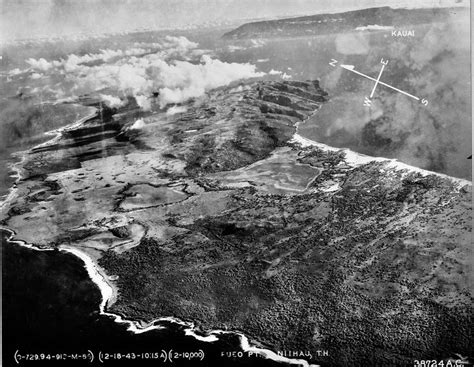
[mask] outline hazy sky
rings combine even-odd
[[[458,2],[469,7],[469,0],[0,0],[0,40],[55,36],[85,32],[90,33],[102,33],[128,31],[144,28],[158,29],[163,28],[180,28],[194,24],[202,24],[206,22],[236,22],[250,19],[301,15],[386,5],[415,7],[422,6],[448,6]]]

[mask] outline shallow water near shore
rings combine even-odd
[[[104,296],[103,288],[92,273],[89,259],[79,253],[65,253],[66,249],[46,251],[33,251],[35,246],[23,245],[10,240],[9,232],[0,229],[2,252],[4,332],[9,337],[4,342],[4,366],[17,365],[18,356],[32,356],[44,360],[33,364],[99,365],[105,359],[105,363],[123,365],[155,365],[160,364],[237,366],[248,365],[269,366],[282,364],[256,355],[250,356],[244,338],[239,339],[239,334],[214,331],[205,339],[190,335],[193,330],[178,322],[173,322],[170,313],[161,315],[163,309],[157,309],[155,317],[170,317],[170,321],[153,322],[151,328],[139,327],[140,320],[127,321],[125,315],[113,316],[104,314],[103,306],[109,298]],[[355,64],[367,73],[374,72],[378,60],[380,48],[374,47],[376,51],[360,54],[334,49],[338,38],[326,42],[316,38],[308,37],[297,41],[291,40],[263,41],[242,51],[221,51],[224,60],[231,62],[250,61],[269,74],[277,68],[279,75],[291,74],[292,80],[320,79],[322,86],[330,92],[331,100],[310,119],[300,125],[292,140],[302,144],[320,146],[319,142],[334,146],[334,150],[345,148],[347,162],[359,164],[382,157],[393,158],[420,167],[458,177],[470,179],[471,171],[466,165],[464,150],[441,150],[454,135],[467,136],[463,109],[456,117],[460,124],[448,126],[428,123],[422,124],[421,128],[434,134],[428,136],[431,140],[423,140],[413,144],[398,139],[398,134],[412,127],[404,126],[398,130],[401,121],[419,122],[433,116],[435,120],[446,116],[441,108],[420,112],[418,107],[407,102],[402,97],[383,92],[374,103],[374,113],[365,109],[360,102],[368,85],[345,74],[340,75],[326,63],[331,55],[345,62]],[[304,192],[320,172],[308,166],[268,160],[264,163],[260,162],[241,168],[242,179],[262,182],[260,188],[276,194]],[[147,184],[140,184],[128,189],[129,197],[121,202],[121,209],[126,210],[177,202],[186,197],[184,188],[179,186],[156,188]],[[394,73],[387,75],[395,81],[405,80],[403,88],[420,87],[416,82],[422,73],[408,69],[402,60],[395,60],[395,49],[388,57],[393,58]],[[285,51],[293,46],[295,55],[306,55],[307,60],[287,60]],[[358,40],[372,41],[380,47],[381,35],[357,35]],[[31,225],[33,235],[38,236],[39,227],[50,228],[42,222],[45,215],[35,225]],[[159,196],[152,196],[158,191],[161,195],[174,194],[165,201]],[[104,143],[97,156],[104,152],[109,154]],[[421,153],[405,149],[416,145]],[[389,168],[399,168],[399,164],[393,160]],[[464,51],[456,50],[458,58],[462,59]],[[11,180],[0,184],[7,188],[12,184]],[[410,110],[411,114],[401,115],[398,111]],[[328,191],[338,190],[339,186],[335,183]],[[73,203],[66,209],[70,212],[77,205]],[[62,356],[61,362],[50,357],[58,355]],[[50,126],[35,134],[40,137]],[[130,115],[130,123],[139,116]],[[455,180],[465,186],[469,182]],[[459,146],[464,148],[467,137]],[[77,354],[87,357],[70,358]],[[317,53],[318,63],[312,62]],[[35,242],[36,238],[30,238],[28,242]],[[384,108],[391,113],[381,113]],[[78,202],[85,198],[78,195]],[[363,153],[368,155],[360,157],[358,153]],[[446,136],[441,140],[441,131]],[[126,153],[117,149],[117,154]],[[346,111],[360,111],[354,114]],[[460,91],[462,97],[468,95]]]
[[[140,334],[134,334],[126,330],[127,325],[115,323],[112,318],[98,314],[101,300],[100,291],[90,279],[81,260],[73,255],[57,251],[32,251],[8,240],[8,231],[1,230],[2,246],[3,306],[3,333],[10,336],[3,341],[3,366],[16,366],[14,355],[38,354],[39,358],[44,354],[44,361],[35,361],[35,365],[60,365],[63,361],[48,360],[45,356],[61,354],[86,354],[91,351],[96,359],[92,365],[102,364],[97,360],[101,352],[103,360],[109,354],[109,364],[118,365],[137,365],[138,355],[148,353],[149,359],[140,359],[140,365],[153,365],[165,363],[163,353],[202,352],[204,357],[189,359],[178,357],[173,360],[173,365],[200,365],[205,366],[217,363],[233,366],[238,365],[280,366],[284,365],[257,356],[249,357],[239,347],[240,342],[237,335],[220,335],[219,340],[211,343],[197,340],[193,337],[185,335],[184,328],[174,323],[162,323],[163,329],[150,331]],[[83,360],[70,359],[67,365],[91,365]],[[124,357],[118,358],[118,353],[125,355],[130,353],[130,358]],[[136,358],[131,359],[134,353]]]

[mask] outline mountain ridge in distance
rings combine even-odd
[[[404,8],[396,9],[389,7],[377,7],[359,10],[336,13],[329,13],[305,16],[246,23],[235,29],[224,34],[222,38],[227,39],[263,38],[305,36],[329,34],[336,32],[351,31],[358,27],[370,25],[401,27],[447,20],[452,11],[462,9],[469,9],[460,7],[452,8],[431,8],[409,9]]]

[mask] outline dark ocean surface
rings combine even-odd
[[[281,73],[270,77],[279,79],[283,72],[290,75],[292,80],[320,79],[322,86],[332,98],[313,119],[300,127],[300,134],[308,138],[337,147],[347,147],[365,154],[399,159],[413,165],[458,177],[471,178],[471,162],[465,158],[471,154],[471,126],[470,83],[464,83],[464,75],[469,75],[470,55],[468,45],[460,44],[454,39],[460,32],[451,32],[429,25],[416,30],[420,38],[405,40],[388,38],[384,32],[363,32],[321,37],[304,37],[296,39],[251,40],[236,42],[233,49],[219,38],[225,30],[204,34],[184,34],[192,41],[198,42],[200,48],[215,50],[215,57],[227,62],[248,62],[258,66],[257,70],[270,73],[272,69]],[[260,357],[229,357],[230,353],[240,351],[238,336],[222,336],[218,342],[206,343],[186,335],[180,326],[171,323],[166,329],[134,334],[126,330],[127,325],[115,323],[111,318],[99,314],[100,291],[88,276],[82,261],[74,256],[56,251],[36,251],[8,242],[7,232],[1,231],[3,338],[3,366],[89,366],[93,365],[126,366],[168,365],[201,366],[283,366]],[[69,124],[84,116],[85,111],[73,109],[68,105],[41,105],[41,110],[20,93],[26,81],[16,79],[0,91],[2,99],[0,134],[0,197],[6,194],[13,181],[7,166],[16,160],[10,154],[25,150],[48,139],[42,133]],[[390,61],[383,80],[429,100],[430,104],[426,108],[403,96],[381,88],[377,92],[373,110],[367,110],[362,103],[373,84],[340,68],[332,68],[328,63],[334,58],[341,64],[355,65],[356,69],[369,75],[377,75],[382,57]],[[44,48],[38,47],[37,55],[26,46],[11,47],[10,55],[17,57],[8,68],[25,68],[24,60],[29,57],[57,59],[79,51],[66,44],[51,49],[46,56]],[[204,351],[204,359],[164,361],[163,352],[195,352]],[[154,41],[152,35],[138,34],[115,41],[115,47],[124,49],[133,41]],[[81,54],[109,47],[105,38],[101,42],[78,44]],[[94,361],[65,359],[58,361],[54,357],[64,354],[78,358],[89,351],[94,354]],[[100,353],[120,353],[126,357],[101,363],[98,359]],[[44,360],[15,362],[14,353]],[[136,359],[142,353],[158,353],[159,359]],[[433,47],[425,47],[425,38],[433,40]],[[450,27],[458,31],[455,21]]]
[[[201,342],[192,337],[184,335],[184,330],[176,324],[170,324],[164,329],[151,331],[140,334],[134,334],[126,330],[126,325],[116,323],[109,317],[98,314],[101,298],[99,289],[89,278],[82,261],[74,256],[57,251],[35,251],[7,241],[7,232],[1,230],[2,242],[2,258],[3,362],[2,367],[18,366],[91,366],[98,365],[121,366],[158,366],[162,365],[185,366],[281,366],[285,365],[256,356],[250,357],[245,353],[239,358],[239,340],[237,336],[225,335],[215,342]],[[170,361],[165,361],[163,352],[174,357],[178,353],[200,351],[204,353],[204,358],[187,360],[181,356]],[[18,365],[15,360],[15,353],[24,358],[32,358],[37,360],[20,360]],[[91,351],[94,356],[94,362],[81,357],[86,354],[89,359]],[[140,353],[148,353],[150,358],[141,358]],[[59,355],[63,356],[63,360],[55,360]],[[103,362],[98,361],[101,352]],[[109,360],[104,359],[109,353]]]

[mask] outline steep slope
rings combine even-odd
[[[128,128],[133,121],[130,114],[119,111],[108,120],[92,119],[65,132],[52,146],[30,151],[22,165],[23,178],[17,185],[16,197],[3,209],[3,224],[16,231],[17,238],[41,247],[76,248],[96,261],[117,291],[107,310],[146,323],[164,315],[195,321],[202,330],[222,329],[239,330],[275,350],[309,352],[311,361],[333,366],[358,365],[406,365],[416,359],[443,359],[474,351],[472,325],[472,271],[469,264],[471,227],[471,184],[369,157],[358,163],[346,153],[311,145],[304,147],[294,140],[297,125],[316,112],[328,98],[317,82],[286,82],[262,82],[211,91],[205,99],[188,103],[186,113],[170,116],[158,114],[145,117],[145,126],[138,130]]]

